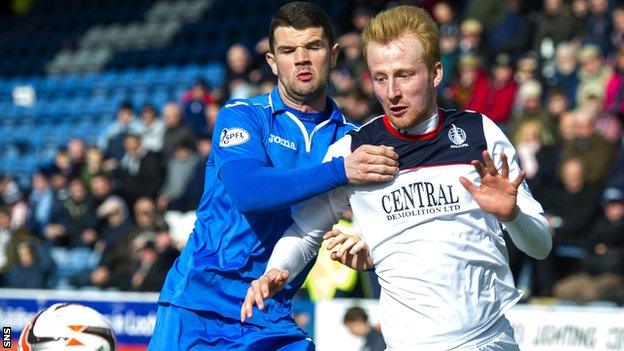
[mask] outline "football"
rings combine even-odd
[[[100,351],[114,351],[116,342],[114,332],[108,321],[97,311],[89,307],[78,304],[71,304],[59,303],[51,306],[38,313],[24,328],[19,340],[19,350],[25,351],[48,350]]]

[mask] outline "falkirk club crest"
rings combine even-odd
[[[465,142],[467,137],[465,131],[462,129],[452,124],[452,128],[448,131],[448,136],[449,140],[455,145],[451,145],[452,149],[453,148],[465,147],[469,145],[464,143]]]

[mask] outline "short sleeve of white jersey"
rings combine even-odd
[[[293,214],[293,221],[308,235],[320,237],[334,225],[339,220],[340,216],[348,207],[349,203],[347,191],[345,187],[341,187],[315,197],[302,203]],[[351,154],[351,135],[346,135],[330,146],[323,162],[327,162],[336,157],[346,157]]]
[[[345,157],[345,158],[351,154],[351,145],[352,139],[351,135],[348,134],[343,137],[330,146],[322,162],[328,162],[337,157]]]
[[[315,237],[322,237],[324,233],[330,230],[334,224],[338,222],[340,216],[348,207],[348,196],[343,188],[338,188],[330,192],[319,195],[301,204],[292,216],[295,224],[299,226],[307,235]]]
[[[521,170],[518,161],[515,149],[509,140],[498,126],[486,116],[482,114],[483,124],[483,128],[488,150],[497,169],[501,170],[502,162],[501,156],[504,152],[509,161],[509,179],[512,180],[516,178]],[[523,212],[534,214],[540,214],[544,212],[542,206],[533,197],[526,181],[521,184],[518,190],[517,204]]]

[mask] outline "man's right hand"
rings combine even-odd
[[[355,150],[352,154],[345,158],[345,167],[348,180],[350,185],[360,185],[373,182],[385,182],[391,180],[395,174],[399,172],[398,163],[398,155],[393,148],[385,146],[362,145]]]
[[[264,309],[264,300],[269,298],[279,291],[283,289],[287,282],[289,275],[288,271],[275,268],[272,268],[257,280],[252,281],[251,285],[248,289],[247,293],[241,308],[241,322],[243,322],[247,319],[252,317],[252,310],[255,303],[261,311]]]
[[[369,247],[358,235],[353,235],[345,234],[336,229],[334,229],[324,234],[323,239],[327,241],[326,249],[330,251],[330,258],[335,261],[339,262],[344,265],[353,269],[362,271],[372,269],[373,267],[373,263]]]

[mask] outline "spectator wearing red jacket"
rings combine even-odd
[[[511,63],[511,58],[506,54],[500,54],[496,56],[491,76],[488,81],[487,98],[482,112],[500,126],[506,126],[511,115],[518,87],[514,79],[514,72]]]
[[[459,76],[455,83],[450,88],[450,98],[462,109],[483,112],[486,108],[489,88],[487,76],[483,69],[480,58],[476,55],[468,54],[459,58]]]

